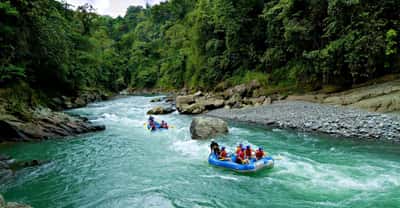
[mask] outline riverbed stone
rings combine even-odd
[[[223,120],[218,118],[208,117],[195,117],[197,118],[193,118],[190,128],[191,135],[192,139],[198,140],[199,139],[205,139],[216,136],[217,135],[224,134],[228,133],[228,124]]]
[[[369,112],[350,108],[297,101],[278,101],[268,105],[239,109],[218,109],[210,112],[206,115],[247,122],[258,123],[267,125],[266,120],[276,121],[271,124],[281,128],[294,128],[303,131],[318,132],[330,134],[337,136],[361,138],[362,139],[371,139],[388,140],[396,142],[400,142],[399,125],[400,116],[396,115],[388,115]]]
[[[14,202],[8,202],[6,206],[3,208],[32,208],[30,205],[22,204]]]

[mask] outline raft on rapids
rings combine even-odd
[[[252,158],[249,164],[239,164],[233,161],[237,160],[236,159],[236,156],[232,156],[230,161],[223,160],[219,160],[217,156],[214,154],[210,154],[209,158],[208,159],[209,164],[219,167],[221,167],[233,170],[239,172],[255,172],[265,168],[272,168],[274,165],[274,160],[271,156],[267,156],[259,160],[253,159]]]

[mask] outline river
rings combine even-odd
[[[0,146],[0,151],[20,160],[38,159],[51,161],[45,165],[19,171],[15,179],[0,185],[0,191],[8,201],[24,202],[37,208],[72,207],[86,208],[93,207],[216,207],[293,207],[297,208],[310,207],[350,207],[354,208],[379,207],[400,207],[400,146],[396,145],[338,139],[283,130],[264,128],[235,123],[230,123],[229,135],[217,138],[218,142],[231,150],[239,143],[261,146],[272,155],[281,155],[281,160],[276,160],[275,168],[252,174],[242,174],[210,166],[207,162],[209,141],[191,141],[189,129],[191,117],[175,114],[155,117],[159,120],[163,119],[175,127],[167,131],[150,132],[144,128],[143,124],[147,118],[146,111],[156,104],[150,103],[151,97],[137,96],[90,104],[84,108],[71,110],[70,113],[86,116],[95,123],[107,125],[105,131],[64,139],[51,140],[37,143],[24,143]]]

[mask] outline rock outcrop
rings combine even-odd
[[[23,204],[12,202],[10,202],[6,203],[2,195],[0,195],[0,208],[32,208],[31,206]]]
[[[208,117],[195,117],[197,118],[193,118],[190,128],[192,139],[206,139],[217,135],[224,134],[228,133],[228,127],[227,123],[223,120],[218,118]]]
[[[52,98],[50,104],[49,102],[49,106],[53,109],[59,110],[77,108],[86,106],[89,103],[95,102],[108,99],[111,95],[111,94],[98,90],[87,90],[89,91],[84,91],[80,92],[77,96],[72,97],[64,96]]]
[[[259,82],[254,80],[246,84],[239,85],[223,90],[218,93],[204,93],[200,91],[190,95],[182,95],[176,97],[176,106],[178,111],[183,114],[199,114],[207,111],[225,107],[226,108],[240,108],[248,106],[257,106],[262,105],[269,104],[273,101],[270,97],[262,96],[260,92],[262,88]]]
[[[0,142],[5,141],[26,141],[38,139],[40,140],[44,139],[61,137],[75,135],[88,132],[104,130],[105,126],[94,125],[85,118],[71,116],[61,112],[55,112],[47,108],[37,108],[31,112],[31,118],[25,120],[11,115],[0,115]]]
[[[380,112],[384,113],[391,112],[400,112],[400,80],[395,80],[383,83],[359,87],[337,93],[323,94],[325,93],[318,93],[302,95],[290,95],[286,100],[293,101],[303,101],[327,104],[347,106],[355,108],[359,108],[373,112]]]
[[[354,107],[376,112],[391,112],[400,111],[400,80],[394,80],[396,81],[385,82],[385,83],[361,87],[339,93],[337,93],[327,96],[323,101],[323,103],[332,104],[336,104]]]
[[[146,113],[149,115],[160,115],[167,114],[171,113],[175,111],[172,107],[168,107],[158,106],[153,108]]]

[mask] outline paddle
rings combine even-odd
[[[279,154],[279,155],[272,158],[275,160],[284,160],[284,157]]]

